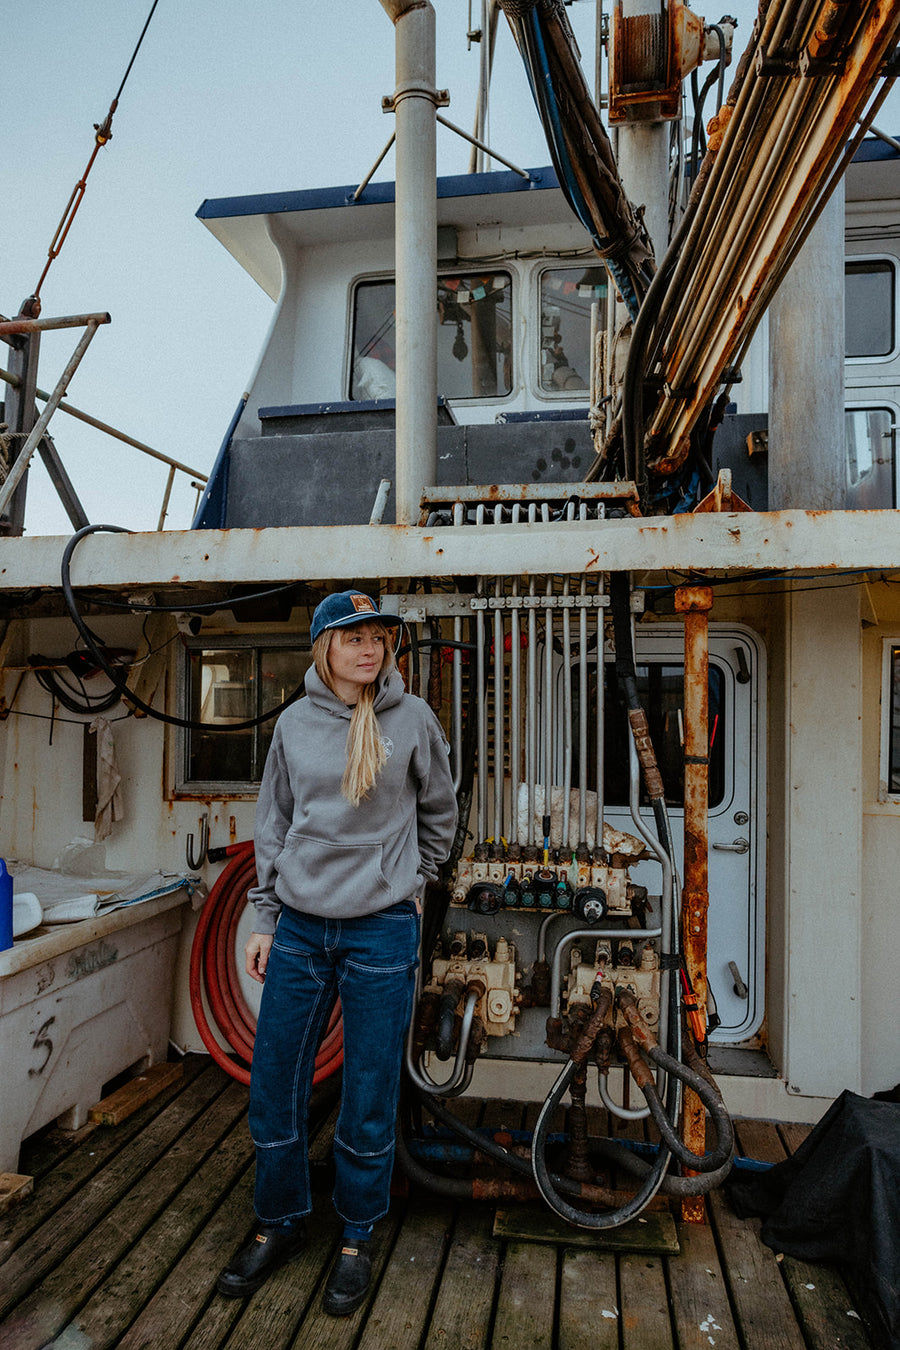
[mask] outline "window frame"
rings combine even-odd
[[[887,354],[869,355],[850,355],[845,352],[845,360],[848,365],[857,366],[883,365],[896,359],[900,352],[900,305],[898,305],[898,292],[900,288],[898,284],[898,257],[888,253],[846,253],[844,260],[844,298],[846,306],[846,285],[848,268],[856,264],[865,263],[886,263],[890,265],[893,281],[891,294],[893,327],[891,348]]]
[[[890,787],[892,714],[893,710],[893,670],[892,653],[896,651],[900,660],[900,635],[882,638],[881,695],[879,749],[879,786],[878,799],[881,803],[900,806],[900,788],[892,792]]]
[[[532,347],[531,365],[527,379],[528,386],[533,390],[536,397],[549,404],[588,404],[590,399],[590,365],[587,372],[587,382],[584,388],[575,390],[545,389],[541,380],[542,332],[542,301],[543,279],[546,274],[552,272],[586,270],[596,262],[598,270],[606,268],[600,259],[580,258],[544,260],[532,273],[534,286],[533,311],[536,339]],[[607,275],[607,304],[609,303],[611,288],[611,279]]]
[[[900,430],[900,408],[889,397],[881,398],[877,396],[881,391],[876,388],[865,390],[848,387],[844,392],[855,396],[851,399],[845,399],[844,413],[861,412],[883,412],[889,416],[892,439],[892,471],[891,478],[892,500],[891,506],[879,509],[894,509],[900,500],[900,465],[898,461],[898,430]],[[853,485],[849,483],[849,463],[847,463],[848,477],[848,487],[852,489]],[[861,397],[865,393],[871,393],[871,397],[867,398]]]
[[[447,277],[470,275],[479,272],[501,275],[508,279],[510,303],[510,388],[508,392],[481,396],[467,396],[447,395],[439,386],[437,393],[451,406],[482,408],[503,406],[514,401],[521,392],[523,375],[518,369],[524,359],[521,344],[516,341],[519,295],[524,281],[518,269],[505,259],[500,263],[485,263],[476,258],[460,260],[459,265],[439,268],[436,274],[436,283]],[[348,291],[348,308],[345,345],[346,365],[343,382],[344,396],[349,404],[363,404],[367,401],[355,398],[352,393],[353,375],[356,359],[357,297],[360,287],[375,284],[392,284],[396,288],[396,273],[391,271],[361,274],[352,278]],[[437,301],[437,283],[434,301]]]
[[[179,717],[190,718],[191,653],[209,650],[249,651],[255,653],[258,662],[260,651],[281,648],[311,655],[311,645],[308,638],[295,634],[258,633],[244,634],[202,632],[195,637],[185,636],[176,666],[176,697]],[[188,777],[191,729],[179,725],[176,729],[174,752],[174,796],[181,798],[255,798],[258,794],[261,779],[192,779]]]

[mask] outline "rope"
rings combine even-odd
[[[112,138],[111,124],[121,95],[159,0],[154,0],[117,92],[102,123],[94,124],[95,144],[84,172],[74,188],[49,246],[47,260],[36,287],[30,299],[35,302],[39,300],[41,288],[52,263],[60,253],[86,190],[87,180],[99,150]],[[35,317],[40,311],[39,305],[30,311]]]

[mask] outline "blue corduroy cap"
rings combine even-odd
[[[327,596],[316,608],[313,615],[310,632],[313,643],[323,631],[369,621],[377,621],[389,626],[402,628],[402,620],[396,615],[381,613],[375,601],[367,595],[358,591],[348,590]]]

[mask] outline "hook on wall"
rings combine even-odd
[[[209,840],[209,817],[208,812],[200,821],[200,842],[199,857],[195,859],[193,854],[194,838],[194,833],[187,834],[186,849],[186,859],[188,870],[195,871],[199,869],[206,863]]]

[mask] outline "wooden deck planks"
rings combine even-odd
[[[486,1350],[499,1271],[500,1247],[491,1236],[493,1212],[490,1206],[482,1205],[461,1209],[457,1217],[437,1297],[428,1328],[424,1350]]]
[[[720,1193],[710,1198],[711,1226],[678,1225],[679,1255],[637,1255],[583,1248],[555,1237],[555,1244],[492,1238],[493,1206],[460,1204],[413,1190],[407,1201],[400,1190],[373,1240],[374,1278],[369,1301],[350,1318],[334,1319],[322,1312],[321,1295],[339,1240],[340,1227],[327,1194],[318,1194],[307,1248],[250,1300],[227,1300],[215,1292],[215,1277],[252,1226],[252,1150],[246,1128],[246,1092],[200,1055],[185,1062],[185,1079],[117,1127],[100,1126],[68,1137],[49,1130],[23,1148],[39,1179],[33,1199],[0,1220],[0,1350],[289,1350],[708,1350],[870,1350],[869,1340],[837,1271],[775,1256],[759,1239],[759,1225],[738,1220]],[[805,1137],[809,1127],[737,1122],[742,1152],[769,1161],[781,1159]],[[533,1125],[534,1108],[464,1102],[466,1116],[499,1129]],[[323,1130],[311,1150],[320,1163],[327,1160],[330,1145]],[[645,1137],[643,1121],[619,1127],[621,1137]],[[328,1167],[314,1172],[314,1187],[324,1188]],[[597,1112],[591,1132],[606,1126]],[[64,1148],[54,1155],[54,1135]]]
[[[618,1336],[619,1318],[616,1259],[613,1254],[596,1250],[570,1248],[563,1252],[560,1282],[560,1301],[558,1321],[558,1350],[618,1350]]]
[[[505,1248],[493,1335],[491,1345],[499,1350],[551,1350],[556,1303],[556,1249],[531,1243],[509,1243]]]

